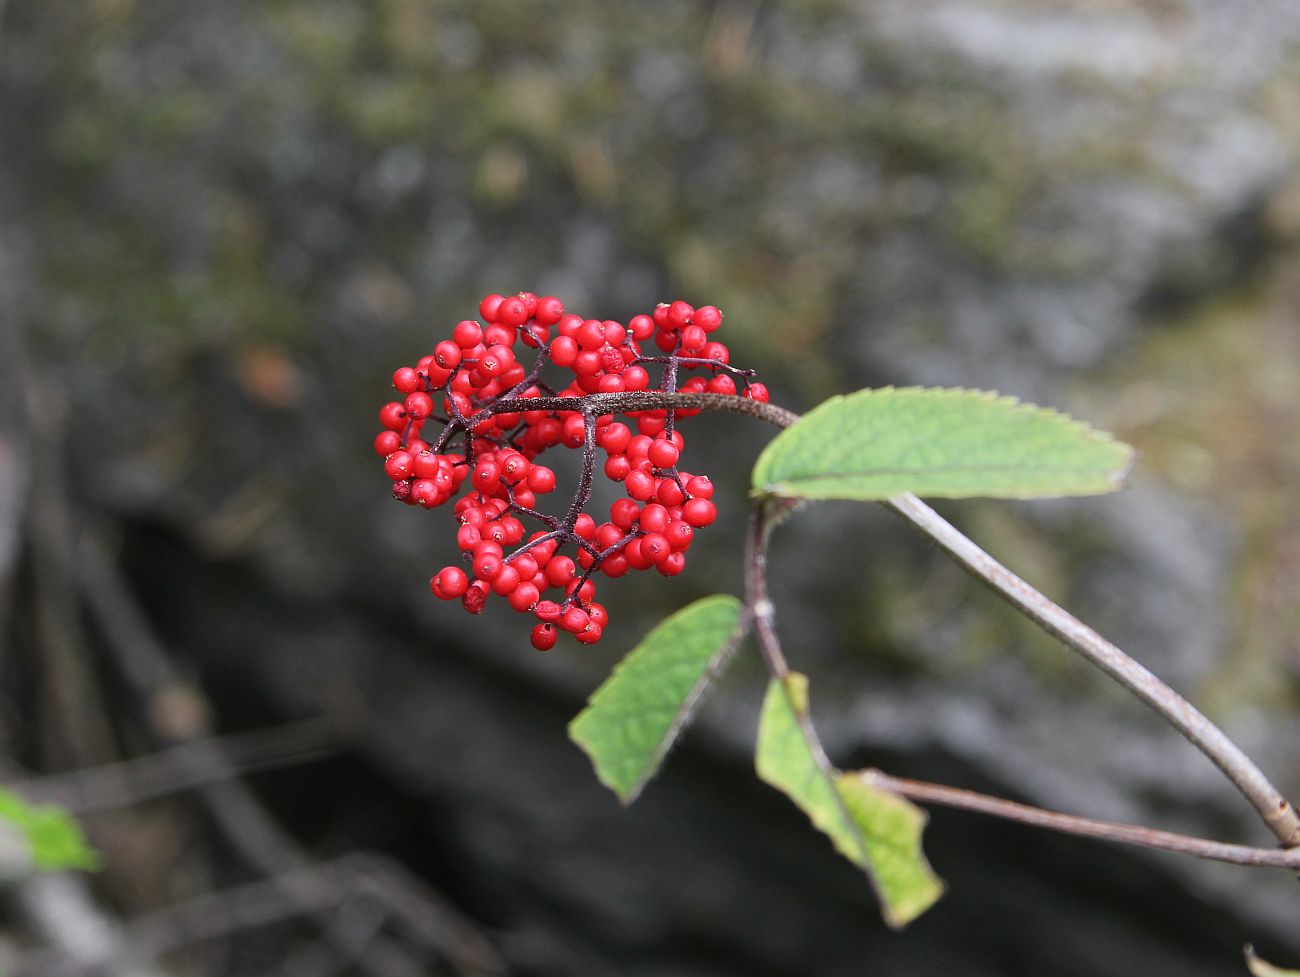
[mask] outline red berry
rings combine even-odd
[[[430,584],[433,594],[443,600],[450,600],[463,596],[469,588],[469,579],[465,571],[458,567],[449,566],[444,568],[430,580]]]
[[[682,505],[685,500],[685,496],[675,480],[671,478],[664,478],[659,480],[656,490],[656,497],[659,502],[666,507],[671,508],[675,506]]]
[[[698,356],[703,350],[707,342],[705,331],[697,325],[691,325],[684,328],[681,332],[681,348],[683,353],[692,356]]]
[[[770,394],[765,384],[757,382],[753,382],[748,385],[743,396],[759,402],[766,403],[770,402]]]
[[[410,393],[406,398],[405,406],[410,417],[416,420],[421,420],[430,416],[433,411],[433,402],[429,395],[421,391]]]
[[[481,315],[487,322],[496,321],[499,307],[504,300],[504,296],[494,293],[487,295],[480,303],[479,310]]]
[[[612,522],[600,524],[597,530],[595,542],[597,547],[603,551],[609,549],[624,538],[626,532]]]
[[[650,316],[642,315],[636,315],[628,322],[628,329],[631,335],[639,342],[649,339],[655,333],[655,322]]]
[[[593,623],[589,623],[588,626],[574,635],[576,640],[584,644],[594,644],[600,641],[603,634],[603,629],[599,626]]]
[[[560,628],[570,633],[578,633],[589,625],[589,615],[576,605],[572,605],[565,610],[557,623]]]
[[[512,297],[502,301],[497,309],[495,320],[504,326],[512,328],[522,325],[529,317],[528,307],[520,297]]]
[[[583,444],[585,437],[585,418],[581,415],[572,415],[565,420],[563,426],[563,442],[570,447],[576,448]]]
[[[625,389],[629,391],[638,391],[648,389],[650,382],[649,372],[639,365],[627,366],[621,375]]]
[[[685,487],[690,496],[706,499],[711,499],[714,492],[714,488],[710,479],[706,476],[693,476],[685,480]]]
[[[690,524],[682,520],[671,520],[664,531],[664,535],[674,551],[686,551],[691,545],[694,531]]]
[[[393,385],[400,393],[409,394],[420,388],[421,380],[418,371],[411,367],[405,365],[394,372],[393,379]]]
[[[641,551],[643,556],[657,565],[661,564],[673,551],[668,541],[661,533],[650,533],[641,538]]]
[[[516,338],[516,331],[501,324],[490,324],[483,332],[483,342],[486,347],[497,345],[512,346]]]
[[[648,449],[647,456],[656,469],[668,469],[675,466],[680,454],[679,449],[671,440],[661,438],[655,440]]]
[[[635,501],[626,497],[615,501],[610,508],[610,514],[611,522],[625,533],[633,528],[641,514],[641,509]]]
[[[515,365],[515,358],[512,350],[507,346],[498,344],[489,347],[479,362],[479,368],[486,376],[493,377],[501,376]]]
[[[611,455],[625,452],[632,437],[630,430],[626,425],[620,422],[615,422],[603,427],[597,434],[597,443]]]
[[[735,383],[730,376],[724,375],[720,375],[709,380],[706,388],[708,392],[717,394],[732,395],[736,394],[736,388]]]
[[[590,580],[582,582],[580,586],[578,581],[574,580],[565,586],[566,597],[572,597],[576,591],[579,602],[586,603],[594,599],[595,589],[595,584]]]
[[[399,450],[388,456],[385,462],[385,472],[394,481],[403,481],[410,478],[414,475],[414,458],[409,451]]]
[[[537,299],[534,315],[537,323],[543,326],[555,325],[564,315],[564,308],[559,299],[552,296],[545,296]]]
[[[406,407],[400,402],[390,402],[382,407],[379,413],[380,426],[390,430],[399,431],[405,428],[408,418]]]
[[[377,454],[386,458],[401,447],[401,436],[396,430],[384,430],[377,435],[374,442],[374,448]]]
[[[554,491],[556,484],[556,476],[550,468],[541,465],[533,464],[528,471],[527,478],[528,487],[537,494],[546,494]]]
[[[655,479],[649,472],[634,470],[628,474],[624,482],[626,492],[628,496],[639,501],[647,501],[653,497],[655,489]]]
[[[595,377],[603,368],[602,359],[600,353],[594,350],[587,350],[583,349],[577,354],[572,365],[572,369],[580,377]]]
[[[661,412],[655,412],[638,417],[636,422],[638,431],[649,438],[654,438],[663,432],[666,427],[666,416]]]
[[[464,350],[471,350],[482,342],[483,337],[482,328],[475,320],[463,320],[456,325],[453,331],[453,340]]]
[[[711,500],[696,496],[683,504],[683,520],[693,527],[700,528],[711,524],[716,518],[716,506]]]
[[[596,526],[594,519],[588,513],[582,513],[576,519],[573,529],[576,535],[581,538],[589,541],[595,538]]]
[[[500,467],[493,461],[482,461],[476,465],[471,476],[471,482],[478,491],[485,494],[490,494],[496,490],[500,483],[501,475]]]
[[[448,370],[454,369],[461,364],[463,355],[461,345],[451,340],[445,340],[438,343],[434,350],[434,360],[436,364]]]
[[[416,479],[411,485],[411,497],[414,503],[424,508],[433,508],[440,504],[442,500],[439,494],[437,484],[431,479]]]
[[[547,564],[544,572],[548,583],[553,586],[565,586],[576,576],[577,568],[572,558],[564,555],[558,555],[551,558]]]
[[[551,341],[549,348],[551,360],[559,366],[564,367],[572,366],[578,354],[580,348],[576,340],[568,336],[560,335]]]
[[[473,572],[477,578],[490,582],[494,581],[506,566],[501,555],[488,551],[476,553],[472,566]],[[517,583],[518,576],[517,571],[515,575]]]
[[[519,583],[508,596],[508,602],[513,609],[521,613],[526,613],[532,610],[538,601],[540,594],[540,589],[530,579]]]
[[[594,319],[584,320],[575,337],[583,350],[599,350],[606,344],[604,324],[600,321]]]
[[[525,479],[528,473],[529,463],[523,455],[516,453],[512,453],[500,458],[501,474],[501,480],[513,486],[518,484]]]
[[[664,576],[674,576],[681,573],[684,569],[685,565],[685,553],[678,551],[669,554],[664,560],[657,564],[657,569],[660,574]]]
[[[549,600],[540,600],[534,609],[535,616],[541,621],[547,623],[551,623],[559,621],[564,611],[557,602]]]
[[[694,324],[699,326],[707,332],[713,332],[722,325],[723,315],[720,310],[713,306],[703,306],[695,310],[693,318]]]
[[[530,633],[530,641],[534,648],[543,652],[551,650],[556,644],[558,637],[558,630],[553,623],[542,622],[534,626]]]
[[[676,300],[669,305],[666,318],[669,326],[679,330],[691,323],[695,310],[690,304],[680,300]]]
[[[509,596],[520,585],[520,575],[518,571],[513,565],[504,564],[491,582],[492,591],[499,596]]]
[[[622,482],[632,470],[631,462],[625,454],[611,455],[606,461],[604,467],[604,473],[611,481]]]
[[[667,510],[663,505],[656,503],[648,503],[639,513],[639,528],[648,533],[663,533],[668,526],[669,518]],[[630,502],[630,500],[618,500],[622,502]]]

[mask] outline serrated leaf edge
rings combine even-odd
[[[585,706],[566,726],[567,735],[588,757],[599,782],[616,795],[623,806],[630,806],[661,767],[666,757],[692,719],[707,690],[725,668],[748,632],[751,619],[744,611],[742,603],[731,594],[715,594],[695,601],[660,621],[611,670],[609,675],[590,695]],[[696,682],[683,700],[667,730],[645,764],[643,774],[625,790],[610,780],[577,732],[578,723],[593,707],[593,703],[603,688],[615,679],[629,659],[653,638],[656,632],[674,618],[711,601],[721,601],[741,612],[728,637],[711,657]]]
[[[929,387],[918,385],[902,387],[888,386],[862,389],[851,393],[834,395],[817,405],[801,417],[799,421],[779,434],[761,452],[752,472],[750,495],[754,497],[771,496],[794,498],[803,497],[786,482],[769,482],[759,485],[762,469],[771,464],[772,454],[786,433],[844,402],[857,398],[865,400],[880,394],[919,394],[957,397],[972,397],[995,404],[1006,404],[1013,413],[1033,413],[1047,415],[1065,422],[1065,426],[1089,440],[1116,445],[1126,450],[1122,465],[1107,474],[1115,489],[1124,488],[1136,459],[1136,450],[1113,435],[1086,422],[1065,411],[1024,401],[1018,397],[995,391],[961,387]],[[1001,493],[996,497],[1011,499],[1051,498],[1040,493]],[[941,491],[926,491],[924,496],[934,498],[961,498],[974,497],[964,493],[951,494]],[[852,476],[860,473],[847,472],[807,476],[806,481]],[[899,472],[907,469],[875,469],[880,472]],[[989,470],[997,466],[983,466],[983,470]],[[1102,494],[1106,489],[1090,494]]]

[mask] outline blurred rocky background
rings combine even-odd
[[[734,359],[759,368],[778,402],[800,411],[837,392],[883,383],[982,386],[1068,409],[1138,446],[1130,491],[1087,501],[942,505],[944,513],[1003,560],[1176,685],[1230,731],[1293,798],[1300,793],[1300,328],[1300,7],[1288,0],[805,0],[781,4],[386,0],[6,0],[0,10],[0,736],[5,781],[78,811],[107,865],[99,874],[11,881],[0,893],[0,969],[9,974],[732,975],[1236,975],[1247,940],[1277,962],[1300,965],[1300,891],[1292,877],[1056,838],[968,815],[934,811],[927,846],[950,894],[902,935],[884,930],[863,880],[749,766],[761,668],[743,657],[645,797],[626,812],[599,786],[563,728],[615,660],[664,613],[710,591],[737,590],[747,468],[771,432],[735,418],[699,417],[690,447],[710,458],[724,517],[696,545],[686,575],[608,588],[614,623],[599,649],[536,654],[507,610],[475,619],[429,598],[426,579],[452,556],[446,514],[394,506],[370,446],[392,369],[423,354],[488,291],[556,293],[578,312],[623,318],[674,297],[722,306]],[[775,539],[778,616],[835,760],[971,787],[1067,810],[1267,846],[1271,839],[1213,768],[1137,704],[1017,618],[886,513],[832,504],[806,508]]]

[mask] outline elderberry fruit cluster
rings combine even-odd
[[[585,644],[598,643],[609,620],[606,608],[595,600],[597,580],[652,569],[667,577],[681,573],[696,531],[713,523],[717,515],[710,478],[685,472],[679,464],[685,444],[677,422],[699,411],[678,406],[637,409],[638,393],[714,393],[768,401],[768,392],[751,371],[732,367],[728,347],[712,338],[723,323],[718,308],[673,301],[623,323],[568,314],[559,299],[522,292],[514,296],[489,295],[478,305],[481,321],[463,320],[427,355],[393,373],[399,398],[382,406],[374,446],[392,483],[393,498],[410,505],[433,509],[454,500],[461,564],[444,567],[429,581],[433,594],[444,600],[459,599],[467,612],[479,614],[492,594],[535,619],[530,640],[538,650],[549,650],[563,631]],[[555,472],[536,459],[555,447],[581,450],[583,461],[577,491],[558,515],[540,510],[538,499],[556,490]],[[625,489],[602,521],[586,512],[601,451],[600,473]],[[548,364],[558,369],[565,386],[556,387],[544,375]],[[526,520],[541,526],[530,533]]]

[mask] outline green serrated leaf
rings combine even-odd
[[[1132,450],[1127,445],[1064,414],[991,393],[959,389],[885,387],[830,398],[770,442],[756,462],[751,482],[756,493],[811,499],[883,500],[900,493],[949,498],[975,497],[1030,498],[1104,493],[1119,488],[1131,464]]]
[[[1248,969],[1254,977],[1300,977],[1300,970],[1282,969],[1261,959],[1250,944],[1244,946],[1244,952]]]
[[[610,677],[592,694],[589,704],[569,725],[569,736],[590,756],[599,780],[615,792],[624,804],[631,803],[654,773],[691,716],[696,705],[721,666],[722,653],[735,643],[731,639],[740,623],[742,604],[730,595],[715,595],[697,601],[660,622],[614,669]]]
[[[94,870],[99,866],[99,854],[88,844],[80,827],[74,819],[59,807],[52,805],[32,805],[12,791],[0,789],[0,819],[7,821],[17,829],[27,843],[33,864],[38,870],[49,871],[68,869]]]
[[[826,760],[809,727],[807,678],[792,672],[783,679],[770,682],[761,713],[755,766],[761,779],[788,795],[821,831],[828,835],[841,854],[864,869],[881,902],[882,914],[890,927],[901,928],[926,911],[943,893],[944,885],[931,869],[922,852],[920,838],[926,819],[925,813],[905,799],[868,785],[859,776],[840,773]]]

